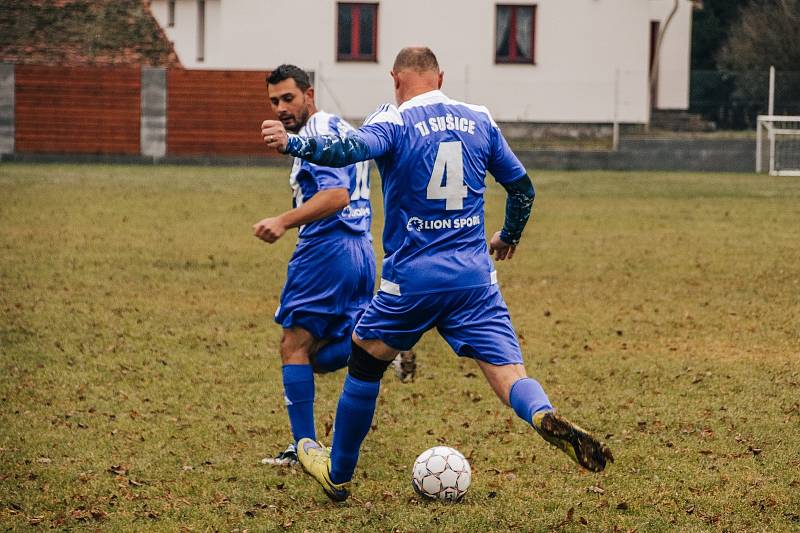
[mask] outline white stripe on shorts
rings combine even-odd
[[[399,284],[390,281],[385,279],[381,278],[380,286],[379,290],[389,294],[397,296],[401,296],[401,293]]]

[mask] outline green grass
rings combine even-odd
[[[289,235],[271,248],[251,236],[250,224],[288,205],[287,169],[28,165],[2,164],[0,173],[0,523],[3,529],[84,528],[109,530],[474,531],[787,531],[800,529],[800,206],[800,181],[741,175],[645,173],[535,173],[538,193],[534,218],[513,261],[498,264],[499,277],[525,352],[528,371],[540,380],[561,412],[608,439],[618,461],[602,475],[584,473],[547,445],[495,398],[471,361],[455,358],[436,334],[428,334],[418,346],[420,374],[413,385],[385,379],[372,432],[365,443],[352,498],[346,505],[332,505],[299,469],[271,469],[259,461],[284,447],[289,437],[280,384],[279,329],[271,321],[295,236]],[[417,454],[438,442],[457,447],[471,459],[475,480],[464,501],[456,506],[420,502],[410,488],[410,467]],[[325,441],[342,379],[341,373],[317,379],[318,428]],[[501,224],[504,194],[494,185],[487,192],[489,229]]]

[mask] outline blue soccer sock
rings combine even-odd
[[[342,393],[340,397],[334,424],[334,431],[331,458],[331,481],[338,484],[352,479],[362,443],[370,429],[380,388],[380,381],[365,381],[355,378],[348,374],[345,379]]]
[[[283,366],[282,371],[285,397],[291,428],[295,443],[302,438],[309,438],[316,440],[314,413],[314,406],[315,388],[313,372],[311,364],[289,364]]]
[[[547,396],[539,382],[531,378],[526,377],[518,380],[512,385],[509,396],[509,401],[515,413],[527,423],[532,425],[532,418],[535,413],[544,410],[554,410]]]
[[[314,355],[314,359],[316,368],[323,372],[331,372],[346,367],[351,353],[352,342],[349,336],[339,340],[328,343],[324,346]]]

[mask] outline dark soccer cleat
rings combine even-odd
[[[297,447],[293,444],[290,444],[285,450],[274,457],[261,459],[262,464],[266,464],[278,466],[292,466],[298,463]]]
[[[417,369],[416,356],[415,352],[411,349],[406,351],[401,351],[392,362],[392,366],[397,377],[402,382],[413,382],[415,378]]]
[[[613,463],[614,459],[610,449],[585,430],[574,424],[565,418],[550,411],[537,412],[533,417],[532,425],[542,438],[561,450],[582,467],[594,472],[599,472],[604,470],[607,461]]]
[[[336,484],[331,481],[330,476],[330,449],[324,447],[313,440],[306,438],[302,438],[298,443],[298,455],[299,461],[305,471],[315,479],[321,486],[326,495],[332,500],[338,502],[343,502],[348,498],[350,482]]]

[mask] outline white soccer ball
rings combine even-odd
[[[471,468],[463,454],[452,448],[444,446],[437,446],[427,450],[418,456],[414,464],[412,472],[412,485],[415,491],[423,497],[450,502],[457,502],[464,496],[471,482]]]

